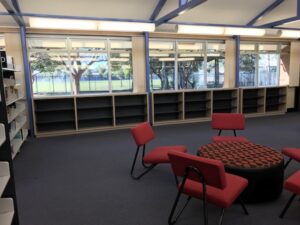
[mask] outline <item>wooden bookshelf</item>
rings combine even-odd
[[[239,111],[238,104],[239,103],[238,98],[239,97],[238,93],[238,89],[216,89],[212,91],[212,113],[236,113]]]
[[[92,95],[69,96],[43,97],[36,98],[33,100],[35,132],[37,137],[69,134],[107,130],[119,129],[124,128],[131,127],[140,122],[148,121],[148,101],[147,94],[123,93],[116,94]]]

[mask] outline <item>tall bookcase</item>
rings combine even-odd
[[[7,98],[6,87],[5,88],[4,78],[7,73],[5,69],[3,69],[0,63],[0,123],[0,225],[19,225],[19,221],[17,207],[17,202],[16,198],[14,177],[12,155],[12,148],[13,142],[16,138],[12,135],[11,124],[12,116],[10,113],[8,116],[7,108],[11,104],[15,104],[11,102],[13,101],[7,102]]]
[[[140,94],[117,94],[93,95],[71,96],[49,97],[36,98],[33,100],[35,132],[37,136],[48,136],[86,132],[106,130],[130,127],[138,123],[143,122],[148,120],[148,101],[147,94],[144,93]]]
[[[9,130],[9,135],[6,137],[10,139],[12,157],[14,158],[19,151],[22,145],[27,138],[28,134],[27,126],[26,105],[24,101],[24,95],[20,89],[24,85],[19,81],[17,79],[15,73],[20,72],[13,63],[12,57],[6,56],[5,51],[1,51],[1,58],[2,62],[1,67],[1,75],[2,83],[0,88],[3,89],[3,101],[6,107],[7,119]]]

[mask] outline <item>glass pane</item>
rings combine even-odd
[[[151,52],[150,55],[150,66],[151,86],[152,90],[165,90],[174,89],[175,69],[175,55],[173,54],[167,54],[165,53],[160,55],[156,53],[152,54]]]
[[[4,49],[5,47],[5,41],[4,37],[0,36],[0,50]]]
[[[85,40],[75,39],[71,39],[71,46],[72,50],[87,51],[102,51],[106,49],[106,41],[104,40]]]
[[[37,52],[35,53],[30,53],[29,59],[30,61],[33,92],[34,95],[65,95],[71,93],[71,87],[69,67],[67,54],[63,53],[47,52]]]
[[[259,54],[259,59],[258,78],[258,84],[259,86],[278,85],[278,70],[279,54]]]
[[[75,53],[71,53],[70,55],[71,69],[71,73],[74,80],[77,92],[75,93],[87,93],[104,92],[108,92],[109,88],[108,75],[108,67],[107,54],[104,53],[79,52]]]
[[[256,55],[254,54],[240,54],[239,70],[239,86],[253,86],[255,85],[256,63]]]
[[[277,46],[278,48],[278,45],[270,44],[259,44],[259,49],[260,53],[267,52],[274,52],[274,53],[278,51]]]
[[[255,44],[241,44],[240,47],[240,51],[245,52],[250,52],[248,51],[252,52],[255,51]]]
[[[207,60],[207,87],[210,88],[218,88],[223,87],[224,82],[225,64],[225,59],[223,55],[219,55],[215,54],[217,55],[208,55]]]
[[[198,52],[203,50],[203,43],[186,42],[178,42],[178,43],[177,47],[178,51],[185,51],[194,52]]]
[[[199,89],[201,88],[206,87],[205,81],[204,66],[204,55],[199,53],[198,54],[192,53],[184,53],[178,55],[178,79],[179,85],[178,83],[179,88],[186,89]]]
[[[51,39],[41,38],[32,38],[28,39],[28,48],[32,50],[45,50],[49,51],[54,50],[52,51],[62,50],[66,50],[67,48],[67,42],[65,38],[59,39],[54,39],[56,38]]]
[[[207,46],[207,87],[210,88],[218,88],[223,87],[224,82],[225,66],[225,44],[221,43],[208,43]]]
[[[152,51],[174,51],[174,44],[176,43],[172,42],[166,42],[154,41],[150,41],[149,44],[149,49]]]
[[[116,92],[119,91],[132,91],[133,87],[132,62],[132,58],[131,53],[127,56],[121,53],[111,53],[110,56],[111,77],[112,81],[112,91]]]
[[[280,62],[280,78],[279,85],[288,85],[289,83],[289,74],[290,56],[290,46],[288,45],[281,45]]]
[[[110,46],[111,50],[121,50],[130,51],[132,48],[132,43],[131,41],[117,40],[111,40],[110,42]]]

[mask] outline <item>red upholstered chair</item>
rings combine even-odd
[[[284,189],[288,190],[288,191],[292,192],[292,196],[291,197],[284,208],[280,215],[280,218],[283,218],[286,212],[290,206],[292,202],[297,195],[300,195],[300,170],[298,171],[292,175],[285,181],[284,185]]]
[[[285,163],[284,168],[286,168],[293,159],[299,162],[300,162],[300,148],[283,148],[282,153],[283,154],[289,157],[289,160]]]
[[[214,136],[213,138],[213,142],[228,141],[248,142],[249,140],[242,136],[236,136],[236,130],[244,130],[245,128],[245,118],[243,114],[233,113],[216,113],[212,114],[212,129],[220,130],[219,131],[218,136]],[[233,130],[234,134],[234,136],[220,136],[222,132],[222,130]]]
[[[182,181],[178,186],[178,193],[171,211],[168,222],[170,225],[175,224],[177,220],[192,197],[203,200],[204,225],[207,225],[208,221],[207,216],[207,202],[214,204],[222,208],[222,213],[218,224],[222,224],[223,217],[225,209],[229,208],[237,198],[240,202],[245,213],[248,215],[248,212],[240,196],[242,192],[248,185],[248,181],[241,177],[234,175],[225,172],[224,166],[222,162],[218,160],[209,159],[180,152],[175,152],[173,153],[169,153],[170,162],[172,166],[173,171],[176,176],[183,177]],[[186,203],[173,220],[173,216],[182,193],[188,196]]]
[[[151,170],[158,164],[167,163],[169,163],[169,160],[168,153],[173,152],[186,152],[187,148],[184,146],[163,146],[157,147],[145,154],[146,144],[150,142],[151,140],[155,138],[155,135],[153,130],[151,126],[148,122],[144,122],[131,129],[131,132],[137,146],[137,149],[135,154],[133,163],[131,169],[131,174],[132,178],[137,179],[139,179]],[[138,154],[140,150],[140,147],[144,147],[142,149],[142,164],[146,169],[144,172],[137,176],[134,175],[134,170]],[[151,164],[149,166],[145,165],[147,164]],[[176,181],[177,183],[177,178]]]

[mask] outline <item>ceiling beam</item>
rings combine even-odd
[[[274,0],[276,1],[272,3],[272,4],[267,7],[261,12],[246,24],[249,25],[253,25],[259,20],[263,17],[265,16],[278,6],[283,2],[285,1],[283,0]]]
[[[18,12],[14,7],[9,0],[0,0],[0,1],[4,7],[7,11],[13,18],[20,27],[23,26],[25,26],[25,24],[24,20],[20,17],[16,15]]]
[[[156,6],[150,18],[151,21],[152,19],[152,21],[156,19],[162,9],[165,4],[167,0],[159,0],[159,1]]]
[[[166,15],[160,18],[156,21],[155,22],[156,26],[158,26],[162,24],[171,20],[181,14],[207,1],[208,0],[192,0],[172,11]]]
[[[298,16],[293,16],[295,17],[292,17],[284,19],[277,21],[272,22],[270,23],[264,24],[258,27],[265,28],[273,28],[277,26],[283,25],[283,24],[296,21],[300,19]]]

